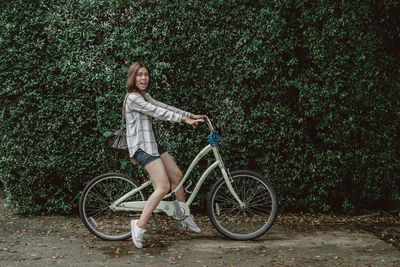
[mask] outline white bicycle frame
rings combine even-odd
[[[240,199],[234,190],[231,183],[233,182],[224,165],[217,146],[208,145],[203,149],[202,149],[194,159],[187,170],[183,178],[179,184],[171,193],[167,194],[164,198],[165,199],[176,193],[183,185],[188,178],[192,170],[203,157],[212,150],[215,157],[215,162],[208,167],[201,176],[196,185],[187,202],[179,202],[179,206],[184,212],[185,216],[190,214],[190,210],[189,207],[197,195],[203,183],[209,174],[217,167],[219,167],[229,189],[231,193],[241,207],[245,205]],[[110,209],[114,211],[142,211],[146,202],[147,201],[133,201],[123,202],[127,199],[141,190],[151,185],[151,181],[147,181],[137,188],[134,189],[127,193],[110,205]],[[168,201],[162,200],[153,212],[164,212],[169,216],[173,216],[175,210],[174,201]],[[205,116],[205,120],[212,133],[214,131],[213,127],[209,119]]]

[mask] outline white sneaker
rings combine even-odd
[[[199,233],[201,232],[201,229],[195,224],[194,220],[193,215],[189,215],[181,222],[183,229],[188,229],[188,228],[193,231]]]
[[[131,220],[131,230],[132,238],[134,245],[138,248],[142,248],[142,244],[144,233],[147,231],[137,226],[138,220]]]

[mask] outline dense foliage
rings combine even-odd
[[[369,208],[380,200],[400,198],[399,160],[400,156],[400,86],[399,82],[400,42],[400,7],[398,1],[249,1],[185,1],[74,0],[70,1],[18,0],[0,2],[0,96],[1,143],[0,152],[0,178],[11,206],[20,213],[70,213],[76,209],[81,190],[90,179],[106,171],[121,171],[135,176],[144,171],[107,150],[103,133],[118,128],[128,66],[135,61],[142,61],[151,69],[151,92],[154,98],[191,112],[208,114],[216,124],[223,139],[222,149],[226,165],[233,169],[251,169],[260,171],[276,186],[282,208],[293,210],[326,211],[332,210],[351,211],[361,208]],[[191,160],[206,143],[207,130],[204,126],[194,132],[188,125],[154,122],[161,142],[173,155],[184,171]],[[210,159],[202,163],[190,179],[196,180]],[[197,204],[201,205],[211,180],[206,186]],[[215,171],[214,180],[221,175]]]

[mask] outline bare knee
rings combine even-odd
[[[169,193],[170,189],[170,184],[164,183],[166,184],[158,185],[157,188],[154,190],[161,195],[165,196],[165,195]]]

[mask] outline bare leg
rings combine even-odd
[[[160,156],[163,163],[165,167],[166,172],[171,183],[171,191],[172,191],[178,186],[182,179],[183,175],[181,171],[171,156],[167,151],[166,153],[164,153]],[[186,202],[183,186],[176,193],[178,200],[182,202]]]
[[[161,158],[164,164],[166,172],[167,172],[169,180],[171,181],[171,190],[173,190],[178,186],[181,181],[183,177],[181,170],[179,168],[168,152],[161,154]],[[198,233],[202,231],[201,230],[196,224],[194,221],[193,215],[188,215],[185,219],[181,221],[182,227],[185,229],[189,229],[193,231]],[[177,192],[177,197],[179,201],[186,202],[184,194],[183,186]]]
[[[149,163],[145,168],[149,174],[154,188],[154,192],[150,196],[147,201],[144,207],[140,218],[137,225],[141,228],[146,228],[147,224],[152,213],[166,194],[170,191],[170,185],[167,173],[163,163],[161,159],[157,159]]]

